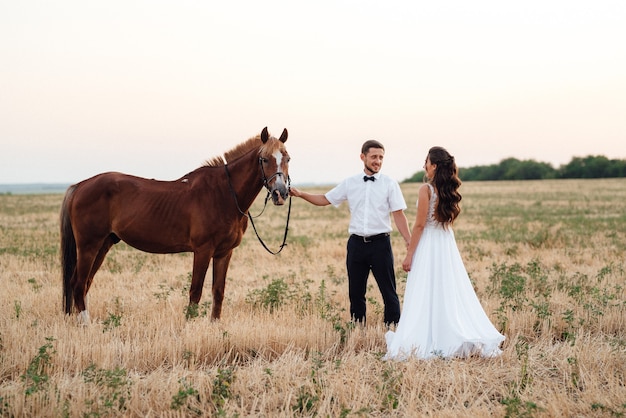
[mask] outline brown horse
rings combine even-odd
[[[220,319],[227,271],[233,250],[240,244],[247,226],[247,212],[264,185],[275,205],[283,205],[288,194],[288,170],[289,156],[284,144],[288,136],[286,128],[279,139],[270,136],[265,127],[260,135],[253,137],[219,157],[214,158],[201,167],[174,181],[157,181],[114,172],[100,174],[71,186],[67,191],[61,208],[61,259],[63,274],[63,298],[65,314],[70,314],[75,304],[80,324],[89,324],[89,316],[86,305],[86,297],[94,277],[110,248],[121,240],[142,251],[154,253],[194,252],[192,279],[189,295],[189,304],[199,304],[209,263],[213,259],[212,308],[212,319]]]

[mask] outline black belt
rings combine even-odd
[[[362,236],[354,234],[351,235],[352,238],[355,238],[361,240],[366,243],[367,243],[380,239],[385,238],[390,236],[390,233],[380,233],[382,234],[378,234],[369,236]]]

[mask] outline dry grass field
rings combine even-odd
[[[121,243],[114,247],[96,277],[88,298],[92,324],[83,328],[62,312],[58,214],[63,195],[0,195],[0,417],[194,416],[260,417],[317,416],[329,417],[394,416],[626,417],[626,179],[506,182],[468,182],[461,187],[463,211],[455,227],[458,244],[479,298],[489,316],[506,337],[501,358],[390,362],[380,360],[385,350],[381,299],[373,278],[370,282],[367,327],[355,327],[349,322],[347,284],[344,261],[348,219],[347,207],[316,207],[294,198],[287,247],[276,257],[264,251],[250,227],[241,246],[235,252],[228,275],[222,320],[210,321],[210,277],[206,282],[202,302],[197,311],[186,310],[192,259],[191,254],[153,255],[140,252]],[[271,248],[279,247],[288,208],[270,206],[257,221],[258,231]],[[393,237],[401,298],[407,279],[399,264],[406,254],[397,231]],[[402,185],[409,208],[406,214],[413,225],[418,184]],[[251,212],[260,212],[262,194]]]

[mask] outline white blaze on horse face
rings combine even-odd
[[[277,150],[273,155],[276,161],[277,167],[277,173],[282,173],[281,165],[283,156],[280,150]],[[276,176],[276,183],[280,184],[285,185],[284,180],[284,176]]]

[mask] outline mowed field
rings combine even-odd
[[[287,246],[277,257],[265,251],[249,226],[242,244],[235,250],[228,275],[222,320],[210,321],[211,288],[210,269],[199,309],[187,310],[192,254],[154,255],[140,252],[122,243],[112,248],[89,293],[90,327],[77,326],[76,317],[63,315],[59,255],[59,211],[63,195],[0,195],[0,417],[122,416],[139,417],[186,416],[266,417],[311,416],[348,417],[369,416],[479,416],[614,417],[626,415],[626,179],[505,182],[467,182],[461,187],[463,212],[454,227],[459,248],[481,303],[497,328],[507,336],[500,359],[479,358],[397,362],[381,361],[385,350],[382,303],[375,281],[370,277],[367,326],[354,326],[349,322],[345,251],[349,213],[346,206],[318,208],[294,198]],[[288,207],[268,207],[256,221],[259,234],[273,250],[281,243]],[[392,237],[396,258],[399,294],[402,300],[407,277],[400,267],[406,251],[397,231]],[[418,184],[401,185],[408,205],[407,216],[413,226]],[[263,192],[251,210],[254,215],[262,209]]]

